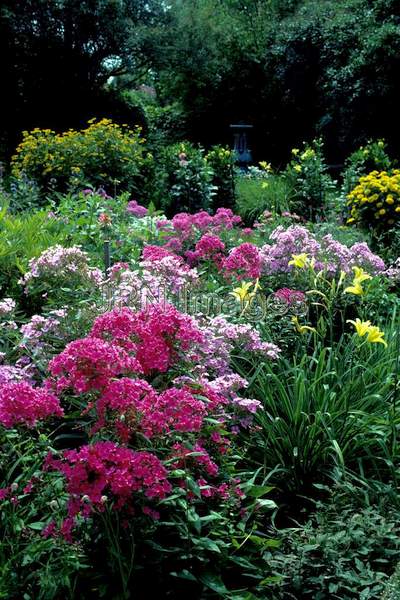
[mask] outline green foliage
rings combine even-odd
[[[379,600],[388,583],[388,578],[400,556],[399,530],[398,523],[400,510],[386,506],[383,498],[379,505],[361,507],[351,506],[351,499],[347,497],[345,504],[339,502],[334,494],[326,505],[319,504],[313,517],[300,527],[283,530],[282,550],[269,554],[266,558],[268,565],[276,572],[284,574],[280,584],[270,591],[277,600],[287,598],[323,599],[358,600]]]
[[[289,207],[293,193],[291,185],[287,179],[280,174],[270,173],[252,168],[248,174],[240,175],[236,176],[236,210],[245,222],[251,224],[260,218],[265,211],[278,215],[289,210]]]
[[[57,512],[62,482],[60,478],[50,478],[40,470],[49,448],[49,440],[43,432],[36,441],[35,434],[21,436],[15,429],[1,432],[0,479],[2,488],[13,486],[14,490],[12,495],[8,494],[2,502],[0,536],[0,598],[18,600],[23,597],[27,600],[52,600],[61,594],[65,598],[74,598],[76,581],[79,573],[87,567],[82,546],[70,545],[61,538],[43,538],[41,532]],[[33,490],[28,491],[30,482]]]
[[[213,210],[216,211],[219,207],[232,208],[234,204],[235,196],[234,163],[234,154],[229,148],[220,146],[213,146],[205,157],[213,172],[212,179],[212,183],[216,189],[215,194],[213,198],[212,205]]]
[[[266,470],[276,468],[275,478],[280,489],[299,495],[308,495],[311,486],[327,477],[335,465],[357,468],[359,461],[383,478],[388,476],[397,456],[396,446],[392,446],[393,427],[398,423],[398,415],[391,412],[391,401],[393,397],[393,378],[397,363],[397,352],[396,343],[390,342],[388,349],[366,347],[357,349],[353,343],[343,338],[336,347],[317,347],[312,355],[305,354],[301,340],[293,358],[281,360],[279,373],[268,365],[248,365],[245,360],[241,370],[251,381],[249,393],[263,402],[264,410],[258,415],[259,433],[252,438],[253,444],[250,454],[253,464],[263,465]]]
[[[27,212],[20,215],[13,215],[9,213],[7,205],[3,205],[0,211],[0,287],[2,296],[22,294],[22,288],[16,284],[27,268],[29,260],[37,256],[44,250],[65,240],[65,232],[62,222],[49,218],[46,211],[31,213]]]

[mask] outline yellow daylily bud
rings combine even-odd
[[[301,325],[300,324],[297,317],[293,316],[291,320],[295,327],[298,333],[303,334],[304,334],[308,331],[315,333],[318,331],[314,328],[309,326]]]

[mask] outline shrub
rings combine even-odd
[[[359,148],[349,156],[345,163],[345,168],[343,174],[343,180],[342,191],[344,196],[348,195],[357,184],[360,177],[372,171],[377,170],[379,171],[388,170],[392,167],[392,162],[386,151],[386,144],[384,140],[369,140],[366,145]]]
[[[206,160],[202,149],[194,146],[188,142],[168,146],[162,154],[160,167],[158,175],[159,183],[159,203],[162,209],[169,215],[186,211],[192,213],[202,209],[209,210],[215,191],[215,187],[212,182],[213,172]]]
[[[230,149],[220,146],[213,146],[206,156],[206,160],[213,172],[212,179],[212,183],[216,188],[215,196],[213,197],[212,206],[214,211],[218,208],[222,207],[233,208],[235,197],[234,162],[234,154]]]
[[[394,170],[390,172],[384,171],[373,171],[367,175],[360,178],[357,186],[352,190],[348,196],[348,204],[350,215],[347,221],[348,224],[357,223],[378,231],[386,230],[394,225],[399,221],[400,213],[400,170]]]
[[[90,184],[97,187],[102,186],[112,190],[117,184],[134,191],[139,189],[140,170],[145,161],[143,145],[144,140],[140,135],[141,131],[139,126],[132,130],[126,125],[119,125],[108,119],[103,119],[97,122],[93,119],[88,122],[88,128],[81,130],[69,130],[60,134],[48,129],[35,129],[30,132],[23,132],[23,140],[17,148],[16,153],[12,160],[12,175],[17,178],[25,176],[35,181],[45,191],[50,189],[65,190],[69,185],[78,186]]]
[[[311,220],[315,220],[322,216],[327,199],[328,194],[334,190],[334,183],[327,172],[327,166],[323,154],[323,144],[322,139],[316,139],[310,144],[304,143],[302,151],[296,148],[292,150],[293,157],[286,169],[286,176],[288,180],[295,192],[291,202],[291,209],[297,213]]]

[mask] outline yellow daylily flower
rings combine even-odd
[[[238,301],[243,302],[250,296],[255,294],[250,293],[250,289],[251,289],[253,285],[253,282],[243,282],[241,286],[239,287],[234,288],[232,292],[230,292],[230,295],[234,296]]]
[[[379,327],[375,326],[370,326],[368,331],[367,340],[368,342],[373,343],[382,343],[386,348],[387,346],[387,342],[382,337],[386,334],[380,330]]]
[[[365,272],[362,268],[355,266],[353,268],[354,274],[355,272],[354,282],[357,281],[361,283],[364,281],[372,279],[372,276]]]
[[[265,161],[260,161],[262,162],[259,162],[260,167],[267,172],[271,172],[272,171],[272,167],[271,164]]]
[[[295,327],[298,333],[303,334],[304,334],[308,331],[315,333],[318,331],[314,328],[309,326],[301,325],[300,324],[297,317],[293,316],[291,320]]]
[[[244,302],[252,299],[256,295],[257,290],[261,289],[259,282],[259,278],[257,278],[255,282],[243,282],[240,287],[234,288],[230,295],[234,296],[239,302],[244,303]],[[250,292],[250,290],[253,286],[253,291]]]
[[[292,259],[288,264],[289,266],[292,265],[298,268],[303,268],[309,263],[308,254],[306,253],[302,253],[297,255],[296,254],[292,254]]]
[[[364,291],[360,283],[356,280],[354,280],[352,286],[348,286],[348,287],[344,289],[344,293],[350,293],[356,295],[361,295],[365,292]]]
[[[355,319],[357,320],[347,320],[346,322],[353,324],[356,330],[358,336],[362,337],[369,332],[371,326],[371,322],[369,320],[367,321],[362,321],[358,318]]]

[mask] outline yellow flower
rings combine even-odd
[[[306,253],[302,253],[297,255],[296,254],[292,254],[292,260],[287,264],[290,266],[292,265],[298,268],[303,268],[307,265],[309,264],[308,254]]]
[[[257,290],[261,288],[258,278],[255,283],[251,282],[243,282],[241,286],[234,289],[230,294],[235,297],[238,301],[242,303],[253,298],[255,295]],[[254,285],[254,289],[251,293],[250,290]]]
[[[365,292],[364,291],[361,285],[358,281],[353,281],[353,285],[346,288],[345,287],[344,293],[350,293],[356,295],[361,295]]]
[[[295,171],[300,173],[302,170],[302,169],[301,165],[295,165],[294,168]]]
[[[297,156],[299,152],[299,149],[295,148],[293,148],[292,151],[291,151],[294,156]]]
[[[267,163],[266,161],[263,161],[259,162],[260,167],[267,172],[271,172],[272,171],[272,167],[270,163]]]
[[[353,324],[356,330],[358,336],[362,337],[369,332],[369,330],[371,326],[371,322],[369,321],[361,321],[358,317],[355,321],[353,320],[347,320],[346,322]]]
[[[297,317],[293,316],[291,320],[295,327],[298,333],[303,334],[304,334],[308,331],[315,333],[317,333],[316,329],[312,327],[303,325],[300,325]]]
[[[382,343],[386,348],[387,346],[387,342],[383,339],[384,333],[376,326],[370,326],[368,331],[367,340],[368,342],[373,343]]]
[[[355,266],[353,268],[354,274],[355,272],[354,282],[357,281],[361,283],[364,281],[372,279],[372,276],[365,272],[362,268]]]

